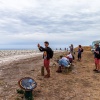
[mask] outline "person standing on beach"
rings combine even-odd
[[[70,47],[69,45],[70,51],[71,55],[72,53],[73,59],[74,60],[75,59],[74,54],[74,48],[72,43]]]
[[[79,45],[78,52],[78,61],[81,61],[81,55],[83,51],[82,47],[80,46],[82,45]]]
[[[70,50],[70,52],[72,55],[74,51],[73,48],[73,44],[71,44],[70,48],[69,46]]]
[[[53,56],[53,52],[51,48],[49,46],[49,42],[47,41],[44,42],[45,48],[43,48],[42,45],[41,47],[39,43],[38,46],[38,47],[41,52],[44,51],[43,56],[44,62],[44,66],[46,69],[47,73],[48,74],[43,77],[48,78],[50,77],[50,70],[49,66],[50,62],[50,58],[54,57]]]
[[[97,71],[95,72],[100,73],[100,48],[98,43],[96,44],[95,45],[95,49],[94,53],[95,63],[96,69],[92,70],[95,71]]]

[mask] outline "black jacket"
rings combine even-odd
[[[41,52],[46,51],[47,53],[47,58],[49,61],[50,57],[50,52],[49,54],[50,50],[50,47],[43,48],[41,45],[39,49]],[[43,57],[44,59],[44,54]]]
[[[95,58],[100,59],[100,47],[98,47],[94,50],[97,51],[99,51],[99,54],[98,54],[95,52],[94,51]]]

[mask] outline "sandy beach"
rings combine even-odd
[[[37,83],[37,87],[33,92],[34,96],[34,100],[99,100],[100,93],[99,89],[100,81],[99,73],[97,73],[93,72],[94,66],[95,66],[94,63],[93,54],[90,52],[92,51],[84,51],[82,55],[82,59],[83,58],[81,62],[78,62],[76,58],[73,64],[73,69],[71,72],[64,74],[66,73],[56,73],[56,71],[58,67],[58,65],[54,66],[52,64],[56,62],[54,60],[58,58],[60,54],[65,54],[65,52],[55,53],[54,57],[51,61],[50,67],[51,71],[51,76],[49,79],[45,79],[42,75],[41,77],[41,66],[43,66],[43,61],[42,56],[41,54],[35,57],[36,56],[27,57],[23,59],[15,60],[12,62],[5,64],[1,64],[0,67],[0,100],[22,100],[22,99],[19,94],[17,94],[16,90],[19,89],[20,89],[18,85],[18,80],[19,80],[24,77],[32,77]],[[75,55],[75,59],[77,56],[77,52]]]
[[[39,56],[41,55],[42,57],[42,52],[41,52],[38,50],[0,50],[0,66],[8,65],[9,64],[15,61],[20,61],[20,60],[34,57]],[[58,50],[54,50],[55,53],[62,52],[64,51]]]
[[[30,58],[41,55],[43,54],[37,50],[0,50],[0,66],[7,65],[15,61],[20,61],[18,60]]]

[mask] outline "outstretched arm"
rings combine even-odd
[[[39,48],[40,51],[47,51],[47,48],[43,48],[41,45]]]
[[[47,48],[43,48],[42,45],[41,47],[39,43],[38,45],[37,45],[40,51],[47,51]]]

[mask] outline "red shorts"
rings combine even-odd
[[[95,58],[95,64],[100,64],[100,59]]]
[[[45,68],[49,67],[50,61],[51,60],[44,59],[44,67],[47,67]]]

